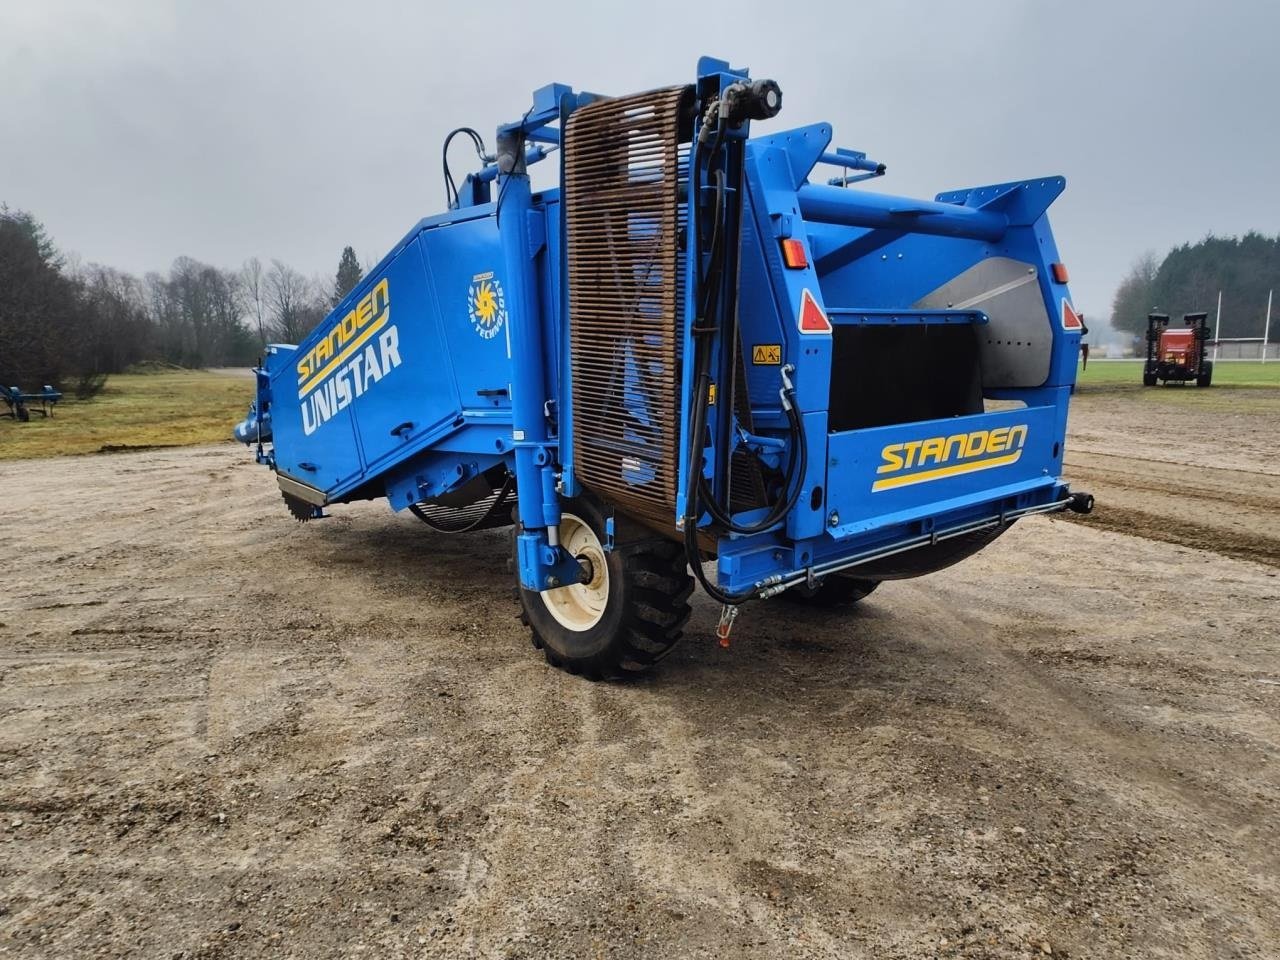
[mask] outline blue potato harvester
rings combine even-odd
[[[694,579],[722,606],[722,642],[744,601],[779,596],[815,606],[856,601],[887,579],[920,576],[971,556],[1024,516],[1092,505],[1061,480],[1065,431],[1082,331],[1045,211],[1066,186],[1059,176],[947,191],[929,202],[867,190],[886,169],[860,152],[833,148],[827,123],[753,136],[752,123],[772,119],[783,105],[780,86],[704,57],[695,83],[620,98],[581,93],[559,84],[541,88],[519,120],[499,127],[492,155],[474,130],[461,128],[481,157],[459,187],[444,164],[448,210],[418,223],[300,345],[270,345],[258,374],[255,405],[236,433],[273,472],[295,518],[309,520],[329,505],[382,497],[443,533],[513,524],[513,557],[522,616],[549,663],[595,678],[643,671],[670,651],[688,618]],[[558,151],[559,185],[534,191],[527,168]]]

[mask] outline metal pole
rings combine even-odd
[[[1009,227],[1009,218],[1002,213],[947,203],[914,200],[901,197],[813,184],[803,184],[797,192],[798,206],[805,219],[831,224],[871,228],[888,228],[918,234],[950,236],[994,242],[1003,238]]]
[[[499,177],[499,232],[505,270],[505,298],[512,350],[511,417],[519,512],[523,530],[517,537],[519,580],[526,589],[541,591],[560,584],[551,582],[547,567],[554,567],[560,517],[558,504],[547,476],[551,469],[546,448],[548,440],[546,409],[547,395],[534,266],[531,187],[528,175],[522,166]],[[516,157],[523,156],[523,140],[514,135],[506,143]],[[499,152],[505,145],[500,131]]]
[[[1218,293],[1217,304],[1217,311],[1215,329],[1215,340],[1213,358],[1213,362],[1217,363],[1220,345],[1221,304],[1222,302],[1222,293],[1220,289]]]
[[[1267,358],[1267,353],[1272,305],[1272,298],[1274,290],[1269,290],[1266,317],[1264,328],[1264,332],[1262,352],[1262,362],[1265,363]]]

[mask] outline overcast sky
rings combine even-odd
[[[837,145],[861,149],[890,168],[879,189],[927,198],[944,189],[1052,174],[1065,174],[1069,188],[1050,213],[1079,309],[1103,317],[1119,279],[1139,253],[1214,234],[1280,230],[1280,4],[1266,0],[1116,0],[857,3],[735,2],[528,3],[202,2],[0,0],[0,200],[38,216],[63,250],[137,273],[164,269],[179,254],[234,268],[250,255],[281,258],[307,273],[331,275],[346,243],[366,262],[377,260],[418,218],[444,206],[438,148],[447,130],[466,123],[486,133],[526,111],[531,90],[553,80],[601,93],[625,93],[692,80],[697,56],[708,52],[778,80],[784,91],[784,112],[760,131],[831,120]]]

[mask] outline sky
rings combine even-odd
[[[554,81],[599,93],[624,94],[693,80],[697,57],[709,53],[778,81],[784,92],[783,112],[757,133],[828,120],[835,128],[834,145],[863,150],[890,168],[876,190],[929,198],[944,190],[1061,173],[1068,189],[1049,211],[1077,308],[1093,319],[1107,315],[1115,288],[1137,256],[1212,234],[1280,233],[1280,4],[1267,0],[1072,0],[926,0],[882,3],[644,2],[267,2],[0,0],[0,201],[35,214],[64,251],[132,272],[163,271],[179,254],[231,268],[253,255],[283,260],[308,274],[332,276],[344,245],[374,263],[421,217],[444,209],[439,145],[450,128],[469,124],[485,134],[524,113],[535,88]],[[466,172],[468,152],[455,141],[454,171]]]

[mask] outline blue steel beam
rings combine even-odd
[[[949,204],[806,183],[796,193],[802,215],[808,220],[854,227],[873,228],[887,228],[922,234],[931,234],[987,241],[997,241],[1003,238],[1009,226],[1009,219],[1004,214]]]

